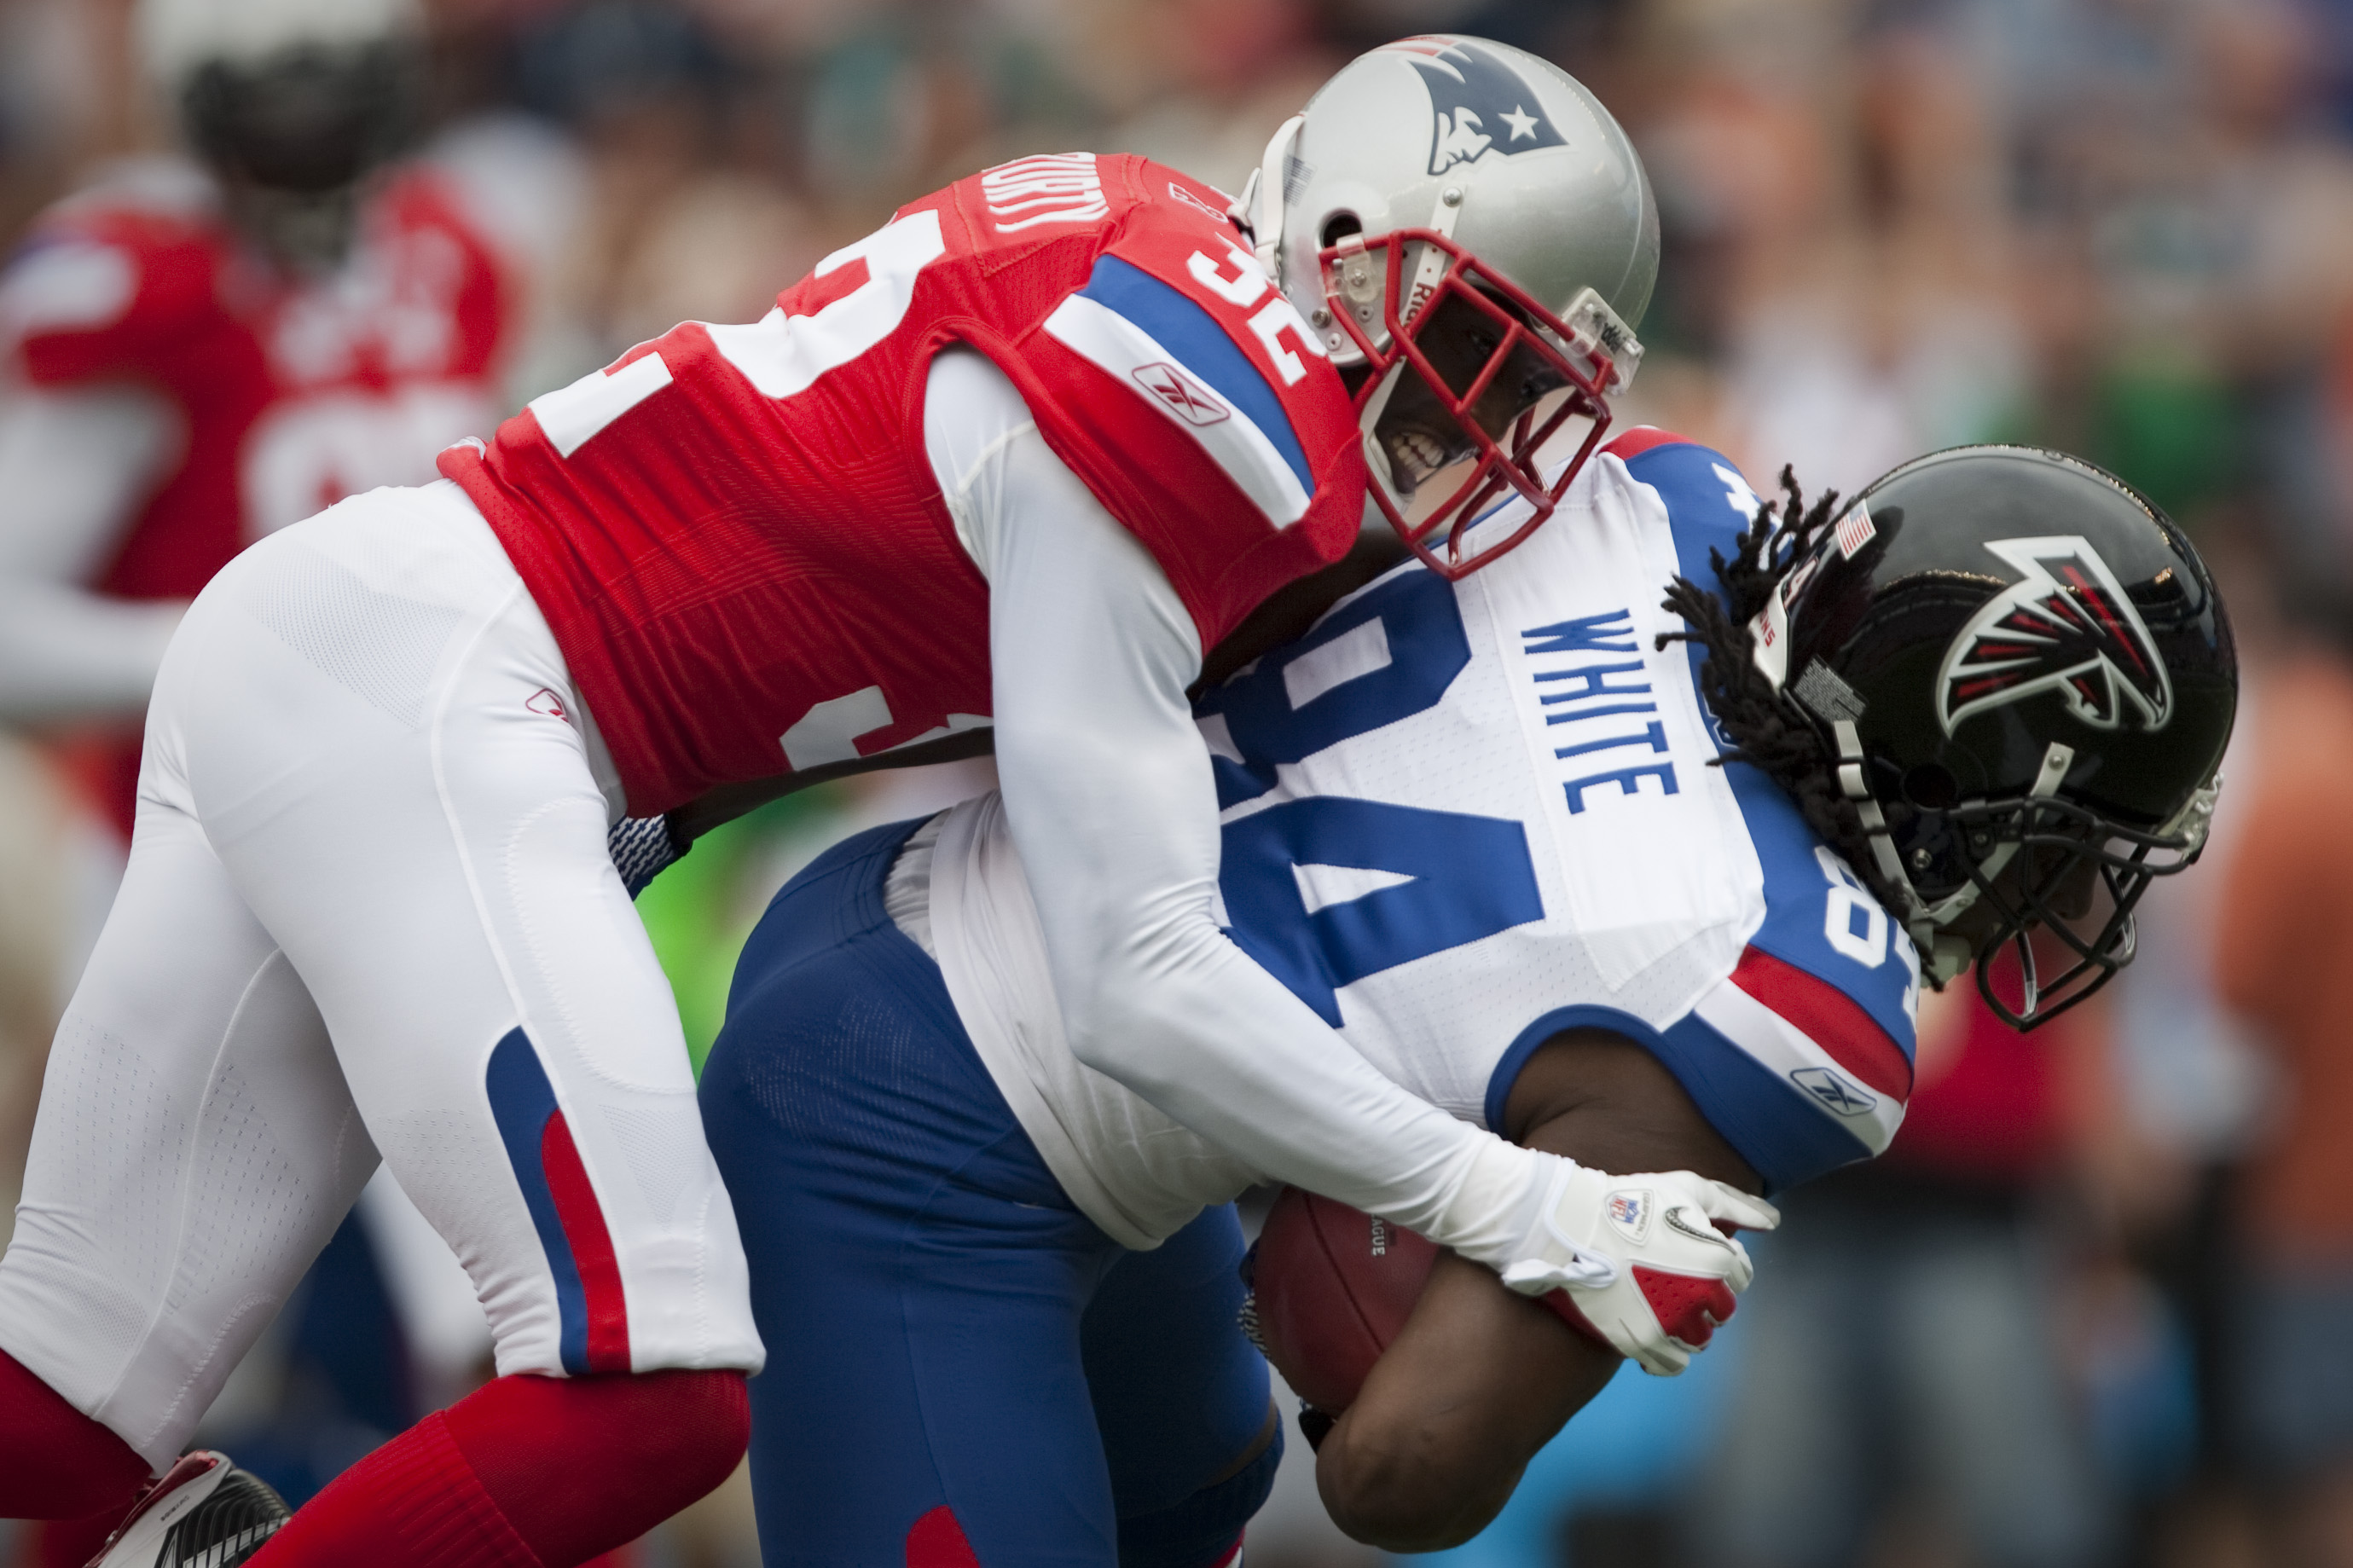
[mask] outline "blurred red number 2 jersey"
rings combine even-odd
[[[1067,154],[1027,159],[976,174],[901,210],[881,230],[828,258],[752,325],[684,324],[508,420],[491,444],[466,443],[441,459],[491,521],[549,621],[638,815],[670,810],[713,785],[865,756],[981,722],[990,711],[987,583],[960,545],[925,453],[923,402],[931,357],[953,341],[986,353],[1019,388],[1047,444],[1155,557],[1210,646],[1277,586],[1345,553],[1364,509],[1364,468],[1351,402],[1307,326],[1242,246],[1215,192],[1140,158]]]
[[[435,453],[495,417],[495,372],[510,295],[492,254],[441,174],[420,164],[382,177],[362,211],[352,257],[334,274],[298,279],[253,255],[220,215],[216,194],[195,169],[157,159],[61,204],[43,217],[0,281],[0,349],[37,387],[135,384],[168,404],[178,440],[89,587],[132,600],[192,598],[233,555],[256,539],[364,489],[429,479]],[[135,731],[94,763],[100,788],[126,832],[140,748]]]

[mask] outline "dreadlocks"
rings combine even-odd
[[[1735,749],[1713,762],[1740,761],[1757,766],[1794,799],[1809,826],[1853,868],[1885,909],[1901,912],[1908,902],[1905,890],[1889,884],[1876,865],[1857,806],[1837,785],[1838,755],[1823,727],[1785,690],[1777,689],[1754,664],[1751,624],[1831,524],[1839,492],[1824,491],[1809,509],[1790,467],[1784,467],[1779,480],[1787,503],[1762,502],[1730,561],[1712,548],[1709,557],[1721,595],[1679,575],[1670,586],[1663,606],[1682,617],[1691,630],[1658,635],[1660,649],[1672,641],[1695,642],[1705,653],[1698,676],[1703,697]],[[1899,803],[1886,807],[1892,819],[1905,808]]]

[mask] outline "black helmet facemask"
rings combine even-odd
[[[2221,781],[2218,771],[2195,791],[2175,820],[2149,832],[2118,824],[2057,793],[2075,760],[2072,747],[2053,742],[2024,797],[1957,803],[1907,797],[1901,832],[1890,830],[1875,799],[1855,796],[1880,879],[1897,883],[1908,897],[1899,914],[1914,940],[1928,978],[1940,988],[1974,958],[1978,987],[1989,1008],[2017,1029],[2031,1029],[2086,999],[2133,960],[2137,944],[2135,908],[2155,879],[2186,869],[2202,850]],[[1852,721],[1836,719],[1830,725],[1839,753],[1841,787],[1864,773],[1862,744]],[[2014,981],[1997,985],[1996,966],[2005,952],[2014,958]],[[1952,927],[1973,912],[1976,930],[1969,941],[1952,934]],[[2064,955],[2055,973],[2042,973],[2053,946]]]

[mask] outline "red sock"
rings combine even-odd
[[[740,1372],[676,1372],[564,1379],[519,1374],[497,1379],[446,1411],[428,1417],[348,1469],[300,1511],[252,1560],[251,1568],[404,1568],[427,1562],[438,1568],[571,1568],[637,1537],[724,1481],[748,1443],[748,1392]]]
[[[48,1385],[5,1352],[0,1352],[0,1519],[79,1520],[112,1510],[117,1519],[134,1501],[149,1479],[149,1466],[108,1427],[74,1409]]]
[[[34,1530],[29,1555],[23,1559],[26,1568],[83,1568],[98,1553],[126,1511],[123,1508],[111,1508],[84,1520],[44,1521]]]

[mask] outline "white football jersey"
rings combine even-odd
[[[1683,626],[1660,601],[1678,574],[1712,585],[1711,547],[1729,557],[1757,501],[1728,460],[1684,439],[1647,428],[1618,438],[1579,476],[1553,520],[1515,552],[1456,584],[1409,563],[1340,602],[1305,636],[1236,676],[1198,705],[1222,806],[1224,921],[1233,940],[1332,1024],[1378,1071],[1456,1117],[1492,1127],[1527,1055],[1565,1027],[1599,1025],[1643,1043],[1670,1068],[1713,1125],[1776,1190],[1883,1150],[1910,1091],[1919,967],[1909,940],[1774,784],[1746,764],[1715,765],[1724,748],[1695,688],[1697,649],[1656,639]],[[1254,1173],[1069,1053],[1021,868],[994,796],[963,804],[927,831],[929,942],[976,1048],[1042,1155],[1082,1210],[1125,1245],[1150,1246],[1254,1179]],[[901,901],[927,858],[911,855],[892,879]],[[1512,527],[1517,500],[1490,521]]]

